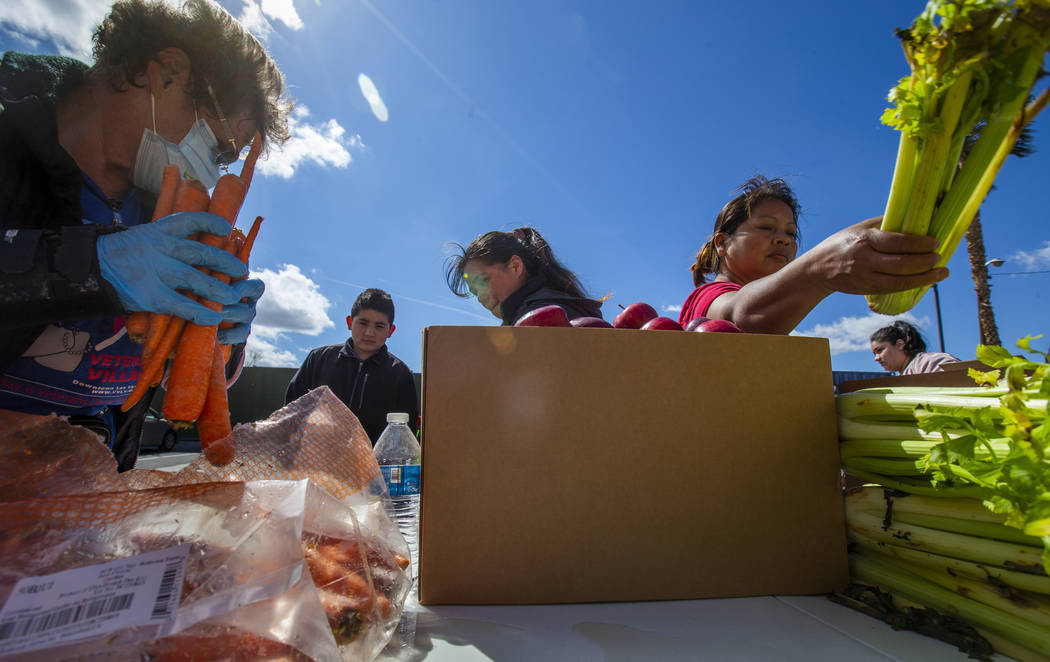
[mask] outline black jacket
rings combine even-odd
[[[80,199],[83,182],[79,166],[58,142],[56,106],[59,97],[85,81],[86,65],[70,58],[6,52],[0,64],[0,339],[0,372],[27,349],[47,323],[115,317],[124,314],[118,298],[100,274],[95,246],[98,235],[118,230],[107,226],[82,223]]]
[[[580,317],[601,317],[601,303],[595,300],[579,297],[550,288],[544,279],[534,276],[504,300],[500,306],[504,325],[512,325],[524,314],[548,305],[558,305],[562,307],[570,320]]]
[[[386,425],[386,415],[391,412],[404,412],[409,414],[409,426],[415,434],[419,424],[419,410],[417,393],[411,370],[384,346],[366,360],[359,359],[353,351],[352,339],[348,339],[344,344],[319,347],[311,351],[287,387],[285,398],[286,404],[321,385],[327,385],[358,418],[374,446]]]
[[[114,292],[100,275],[95,244],[99,235],[121,229],[82,222],[80,198],[83,182],[79,166],[58,142],[56,103],[64,94],[86,81],[87,65],[69,58],[6,52],[0,64],[0,373],[27,349],[47,323],[118,317],[124,312]],[[112,445],[121,471],[133,467],[138,454],[140,429],[151,398],[148,394],[127,414],[116,411],[116,434]]]

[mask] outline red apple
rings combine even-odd
[[[709,319],[699,325],[695,330],[696,332],[738,333],[742,332],[736,325],[726,320],[714,319]]]
[[[649,321],[659,316],[657,312],[653,307],[646,303],[642,302],[637,302],[628,306],[614,318],[612,327],[623,329],[638,329],[642,327]]]
[[[575,327],[604,328],[612,328],[611,324],[603,319],[596,317],[579,317],[570,321],[571,326]]]
[[[643,330],[675,330],[682,331],[683,329],[677,322],[667,317],[660,316],[648,321],[645,325],[641,326]]]
[[[685,331],[695,331],[699,325],[709,320],[705,317],[698,317],[689,321],[684,328]]]
[[[526,326],[567,327],[571,326],[567,316],[563,308],[557,305],[549,305],[538,308],[527,313],[522,316],[516,321],[514,326],[519,327]]]

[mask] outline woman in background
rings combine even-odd
[[[459,254],[451,257],[446,270],[446,280],[451,290],[458,296],[476,295],[481,304],[506,325],[512,325],[523,315],[533,310],[550,305],[562,306],[570,320],[580,317],[601,317],[601,302],[588,298],[576,275],[561,264],[555,257],[549,245],[535,228],[521,227],[510,232],[492,231],[477,237],[465,248],[459,245]]]
[[[943,364],[961,361],[960,359],[950,354],[942,352],[926,352],[926,344],[917,328],[906,322],[898,320],[891,325],[878,330],[870,336],[871,347],[875,361],[888,371],[906,375],[940,371]]]

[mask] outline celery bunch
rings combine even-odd
[[[1050,44],[1050,0],[930,0],[923,12],[908,29],[898,31],[912,73],[891,90],[888,98],[894,106],[885,111],[881,121],[901,131],[895,170],[881,228],[888,231],[935,236],[939,239],[940,267],[948,263],[1023,128],[1048,102],[1047,90],[1031,105],[1025,107]],[[911,309],[922,297],[928,287],[908,291],[867,297],[871,310],[892,316]],[[957,168],[966,139],[979,128],[979,136],[961,167]]]
[[[1050,655],[1050,578],[1043,571],[1038,538],[1030,538],[1005,525],[1006,516],[989,512],[978,499],[921,497],[868,486],[846,496],[846,524],[851,545],[850,564],[853,587],[834,599],[888,621],[896,627],[909,627],[956,644],[975,658],[986,659],[993,649],[1024,661]],[[875,587],[884,594],[874,600],[865,587]]]
[[[837,399],[843,468],[867,481],[922,496],[979,498],[1031,544],[1041,545],[1044,570],[1050,573],[1050,417],[1047,412],[1050,395],[1050,355],[1031,348],[1031,336],[1018,341],[1020,349],[1038,356],[1038,360],[1015,356],[1002,347],[978,346],[977,358],[996,369],[988,373],[969,371],[982,388],[921,388],[873,389],[840,395]]]

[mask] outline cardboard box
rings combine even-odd
[[[968,370],[972,368],[982,371],[989,371],[994,369],[979,361],[970,360],[943,364],[942,370],[933,372],[899,376],[889,376],[858,380],[844,381],[837,387],[840,393],[850,392],[867,388],[902,386],[922,386],[971,387],[975,385],[973,379],[968,376]]]
[[[431,327],[424,330],[423,375],[423,471],[419,600],[426,604],[514,604],[675,599],[830,592],[849,583],[834,402],[827,340],[802,337],[570,328]]]

